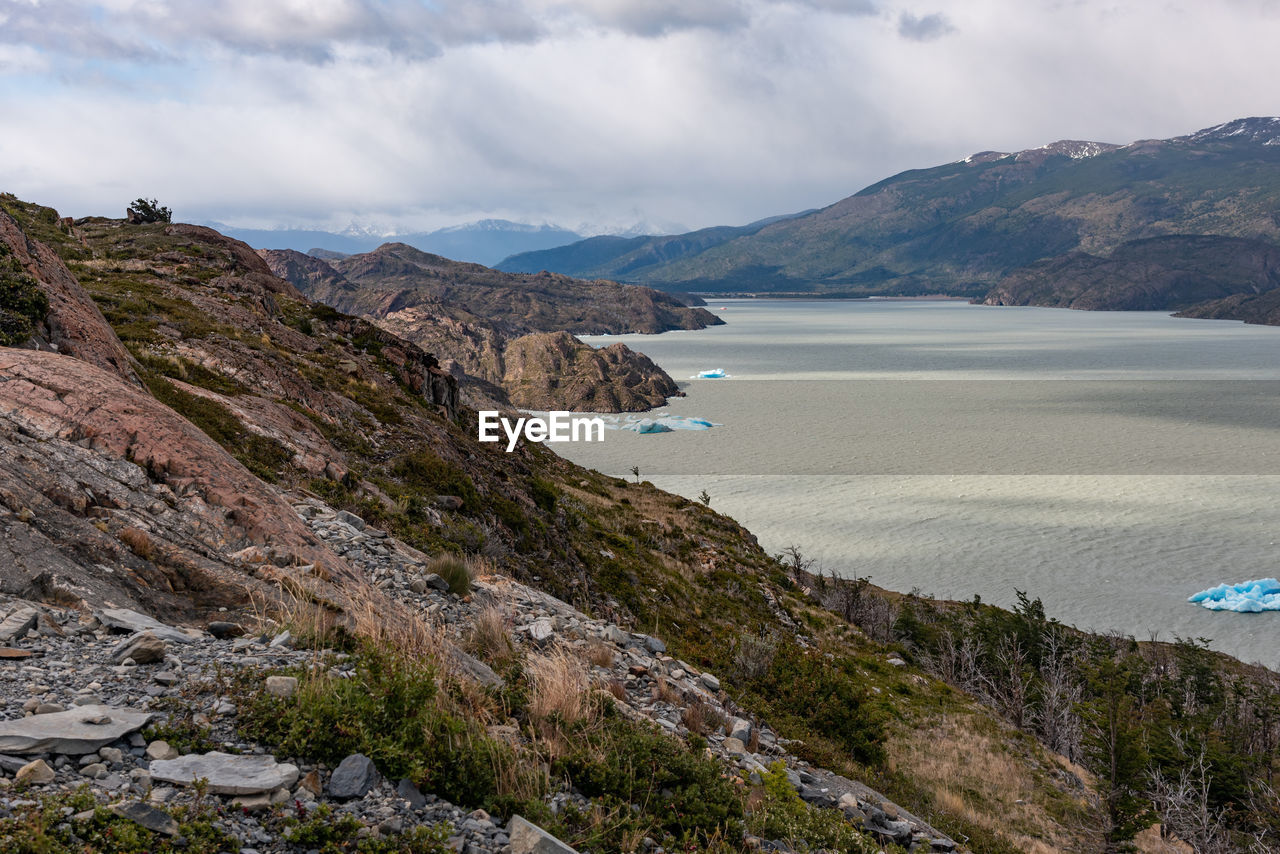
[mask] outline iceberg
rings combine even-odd
[[[625,420],[605,417],[606,428],[624,430],[644,434],[652,434],[686,430],[704,431],[721,425],[704,418],[672,415],[665,413],[659,413],[653,417],[639,418],[630,415]]]
[[[729,375],[721,368],[718,368],[701,371],[690,379],[716,379],[727,378]]]
[[[1280,581],[1272,577],[1235,584],[1222,584],[1195,594],[1187,600],[1212,610],[1226,610],[1239,612],[1254,613],[1265,611],[1280,611]]]

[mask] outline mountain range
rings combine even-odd
[[[812,293],[849,296],[949,294],[995,303],[1107,308],[1193,309],[1200,303],[1240,294],[1259,296],[1275,286],[1273,250],[1280,242],[1280,118],[1243,118],[1178,137],[1117,144],[1066,140],[1014,153],[983,151],[955,162],[894,175],[820,210],[737,228],[713,228],[682,235],[631,239],[593,238],[562,247],[519,254],[497,264],[503,270],[549,270],[575,276],[614,278],[669,290],[717,293]],[[1216,304],[1214,315],[1259,320],[1256,301],[1244,298]]]
[[[352,230],[340,233],[318,230],[296,229],[250,229],[233,227],[218,223],[208,223],[222,233],[243,241],[257,249],[291,249],[303,252],[316,249],[342,254],[355,254],[371,251],[391,239],[422,250],[462,261],[491,265],[513,254],[552,248],[583,239],[580,233],[552,225],[531,225],[500,219],[485,219],[476,222],[446,227],[427,232],[416,232],[389,236]]]

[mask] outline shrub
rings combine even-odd
[[[424,662],[407,660],[386,649],[367,647],[356,657],[356,678],[334,678],[321,671],[304,673],[297,693],[284,701],[242,684],[242,727],[247,735],[288,754],[335,765],[351,753],[365,753],[388,778],[408,777],[421,788],[459,804],[474,807],[485,806],[496,794],[496,774],[511,758],[473,724],[450,712],[436,685],[434,669]]]
[[[0,346],[14,346],[22,344],[32,336],[49,311],[49,304],[47,296],[34,279],[23,271],[14,259],[7,257],[7,252],[0,252]]]
[[[854,829],[838,811],[817,809],[809,806],[801,799],[786,777],[784,762],[779,761],[772,764],[764,776],[762,796],[748,818],[748,827],[755,835],[774,840],[785,840],[800,851],[823,849],[871,854],[882,849],[870,838]]]
[[[648,726],[611,716],[604,720],[598,732],[575,741],[573,752],[553,763],[553,774],[566,777],[579,792],[600,802],[603,807],[618,806],[629,812],[636,803],[654,826],[698,850],[697,844],[722,836],[741,838],[742,804],[733,786],[722,775],[719,763],[693,752],[683,743]]]
[[[128,211],[135,215],[141,223],[152,223],[163,222],[168,223],[172,221],[172,211],[166,206],[160,206],[156,199],[148,199],[141,197],[132,202],[128,207]]]

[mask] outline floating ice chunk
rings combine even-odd
[[[1237,584],[1223,584],[1195,594],[1187,600],[1209,609],[1256,613],[1264,611],[1280,611],[1280,580],[1270,578],[1244,582]]]
[[[721,368],[715,368],[717,369],[712,369],[701,371],[690,379],[716,379],[727,378],[729,375]]]
[[[642,434],[671,432],[672,428],[663,423],[659,420],[649,419],[642,419],[626,425],[622,429],[630,430]]]
[[[721,425],[707,419],[659,413],[653,417],[641,418],[630,416],[624,420],[606,418],[606,428],[624,430],[643,434],[662,433],[687,430],[704,431]]]

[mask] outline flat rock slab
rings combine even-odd
[[[0,647],[0,659],[25,659],[33,656],[34,652],[31,650],[6,647]]]
[[[50,752],[59,754],[80,755],[91,753],[139,729],[152,719],[152,713],[99,705],[84,705],[65,711],[0,722],[0,752],[26,754]]]
[[[575,850],[540,828],[517,815],[513,815],[507,827],[507,832],[510,839],[510,854],[578,854]]]
[[[31,607],[22,607],[15,610],[0,622],[0,642],[7,643],[22,637],[36,625],[40,612]]]
[[[281,787],[290,788],[298,778],[299,772],[295,765],[277,763],[274,757],[266,755],[235,755],[214,751],[202,755],[190,754],[171,760],[157,760],[150,763],[150,775],[153,780],[190,786],[195,780],[204,779],[208,781],[208,791],[215,794],[242,795],[270,791]]]
[[[109,628],[136,633],[150,631],[157,637],[167,641],[182,643],[189,643],[198,639],[176,628],[163,624],[151,617],[129,609],[117,608],[119,609],[104,609],[96,614],[99,620]]]

